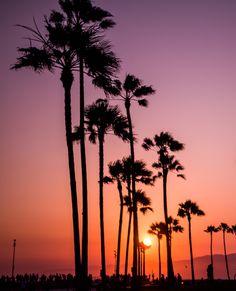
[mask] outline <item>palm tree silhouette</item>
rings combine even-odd
[[[151,203],[151,199],[148,197],[147,197],[145,192],[141,190],[137,190],[136,192],[136,196],[137,208],[144,216],[148,211],[152,211],[154,210],[150,207]],[[127,206],[129,214],[132,213],[133,213],[134,209],[133,204],[133,200],[131,196],[127,195],[124,197],[124,201],[125,201],[124,205]],[[129,240],[127,239],[126,253],[125,268],[125,274],[127,277],[128,259],[128,254],[129,244]],[[130,235],[130,231],[131,223],[130,225],[130,220],[129,218],[128,233],[128,239]],[[140,273],[140,266],[138,263],[138,276]]]
[[[222,222],[219,226],[220,227],[218,227],[221,232],[222,230],[223,235],[223,239],[224,251],[225,261],[226,269],[228,280],[230,280],[230,276],[228,264],[227,254],[226,247],[226,239],[225,234],[228,233],[233,233],[233,231],[227,224]]]
[[[63,12],[52,11],[49,18],[45,17],[45,21],[46,35],[41,33],[35,21],[34,22],[34,28],[22,25],[18,25],[33,34],[29,39],[30,46],[25,48],[19,48],[20,57],[17,58],[17,63],[10,68],[15,69],[19,69],[25,67],[32,67],[35,71],[40,72],[46,69],[52,72],[56,69],[61,69],[61,81],[63,85],[65,93],[65,117],[69,167],[72,202],[72,208],[74,239],[75,267],[75,272],[77,279],[81,270],[80,253],[80,245],[76,187],[73,150],[71,128],[71,88],[74,78],[73,71],[80,71],[80,125],[81,131],[80,135],[83,195],[83,213],[82,258],[83,276],[87,278],[88,270],[88,221],[87,188],[86,161],[84,137],[84,73],[93,78],[93,83],[98,86],[102,87],[105,83],[98,80],[105,80],[108,84],[111,77],[117,70],[119,66],[119,61],[111,50],[110,42],[104,41],[103,35],[103,31],[115,24],[111,19],[112,15],[108,12],[92,5],[90,0],[59,0],[59,5]],[[35,42],[36,46],[31,45]]]
[[[31,46],[26,48],[19,48],[18,50],[21,56],[17,58],[16,64],[12,66],[12,69],[18,69],[26,67],[33,68],[36,72],[40,72],[46,69],[53,73],[54,68],[59,68],[61,71],[61,75],[60,79],[64,88],[65,118],[66,142],[67,142],[68,158],[71,195],[74,238],[75,274],[77,279],[81,271],[80,252],[79,225],[78,217],[77,196],[75,172],[72,134],[71,115],[71,89],[74,78],[73,75],[73,71],[76,70],[78,65],[75,61],[74,51],[71,48],[67,36],[68,32],[71,28],[69,24],[64,23],[64,19],[59,22],[57,13],[53,12],[49,19],[45,18],[47,35],[42,35],[35,23],[35,29],[23,26],[25,28],[30,31],[33,35],[32,39],[35,39],[41,45],[39,48]]]
[[[168,222],[167,226],[165,222],[156,223],[151,225],[150,229],[148,232],[151,234],[157,234],[163,235],[166,237],[166,241],[168,238],[168,244],[170,248],[170,253],[171,255],[172,237],[172,233],[175,232],[177,233],[178,232],[182,233],[184,230],[184,228],[179,224],[179,220],[177,219],[172,218],[172,216],[169,216],[168,218]],[[161,275],[160,259],[159,262],[159,279]],[[152,233],[152,227],[154,230],[154,232]],[[166,235],[168,232],[168,236]],[[160,241],[159,244],[160,246]],[[159,252],[160,254],[160,249]],[[160,258],[160,255],[159,256]]]
[[[103,182],[106,183],[112,183],[116,182],[117,184],[117,189],[119,194],[120,204],[120,211],[119,220],[118,235],[117,249],[116,264],[116,276],[119,277],[120,273],[120,258],[121,238],[122,231],[123,215],[123,211],[124,201],[122,189],[123,174],[124,172],[123,164],[121,160],[117,160],[117,161],[108,164],[109,172],[110,176],[108,176],[104,177]]]
[[[152,171],[151,171],[146,168],[146,164],[141,160],[136,160],[134,164],[135,180],[137,183],[141,183],[147,185],[153,185]],[[123,182],[127,184],[126,185],[130,202],[130,203],[134,203],[132,201],[131,190],[132,170],[132,162],[130,157],[127,157],[122,159],[123,167],[124,171],[123,176]],[[125,263],[125,276],[127,276],[128,272],[128,267],[129,247],[130,237],[131,227],[132,217],[133,211],[128,211],[129,213],[128,227],[127,236],[126,248]],[[128,208],[129,209],[129,205],[126,205]]]
[[[80,102],[80,152],[81,160],[83,209],[82,214],[83,224],[82,235],[82,265],[84,278],[87,278],[88,274],[88,205],[87,182],[87,172],[86,159],[85,142],[84,119],[85,96],[84,83],[84,73],[91,77],[94,84],[95,85],[104,89],[105,87],[105,83],[109,83],[112,77],[117,71],[119,67],[119,61],[111,50],[111,46],[109,42],[104,39],[104,31],[114,26],[115,23],[112,19],[112,15],[107,11],[93,5],[90,0],[59,0],[60,6],[66,16],[68,21],[73,28],[70,40],[70,46],[74,49],[76,60],[76,64],[78,64],[77,70],[79,70]]]
[[[158,169],[158,173],[156,177],[158,178],[162,178],[163,182],[163,196],[164,212],[165,222],[168,226],[168,218],[167,195],[167,179],[169,171],[176,172],[178,177],[185,178],[183,174],[180,173],[184,168],[179,161],[175,159],[174,155],[170,155],[173,152],[179,151],[184,149],[184,145],[173,138],[170,133],[166,132],[161,132],[160,135],[155,135],[153,140],[149,138],[145,138],[142,145],[145,150],[150,150],[157,147],[158,162],[153,164],[154,168]],[[169,242],[169,234],[167,231],[166,235],[167,263],[167,277],[170,282],[174,282],[174,273],[170,247]]]
[[[159,276],[159,280],[160,280],[162,272],[161,269],[161,240],[163,236],[164,233],[165,235],[165,227],[160,223],[156,222],[151,224],[149,229],[148,232],[148,233],[156,236],[158,241],[158,264]]]
[[[191,201],[192,200],[187,200],[183,203],[180,203],[179,206],[178,213],[177,215],[183,218],[186,217],[187,217],[188,223],[189,237],[190,253],[191,263],[192,281],[193,285],[195,282],[194,268],[193,257],[192,243],[191,228],[191,221],[192,215],[203,216],[205,215],[204,211],[202,211],[196,203]]]
[[[128,123],[126,117],[123,116],[117,106],[110,106],[107,100],[99,99],[96,102],[86,108],[85,113],[85,122],[87,126],[86,128],[89,134],[89,138],[90,142],[95,143],[97,139],[99,143],[99,192],[100,214],[100,224],[101,246],[101,250],[102,272],[101,272],[103,283],[105,283],[106,277],[105,247],[104,222],[103,195],[104,166],[104,147],[105,135],[112,131],[116,136],[121,138],[125,141],[127,141],[129,137],[128,128]]]
[[[134,165],[135,161],[134,142],[134,138],[133,127],[130,108],[131,106],[131,102],[136,101],[141,106],[147,107],[148,103],[146,97],[155,93],[155,90],[150,86],[142,85],[142,81],[133,75],[127,74],[123,83],[119,80],[115,80],[113,83],[113,86],[109,86],[107,89],[108,96],[116,96],[117,100],[122,100],[124,103],[128,120],[129,125],[130,143],[130,151],[131,165]],[[131,182],[133,199],[133,208],[134,206],[133,214],[134,218],[133,219],[133,267],[132,269],[134,281],[137,274],[137,254],[139,242],[138,230],[137,205],[135,194],[136,194],[135,177],[134,166],[131,170],[132,174]]]
[[[210,247],[211,263],[213,272],[212,277],[213,280],[214,278],[214,271],[213,256],[213,233],[215,233],[219,231],[219,228],[212,225],[211,225],[209,226],[208,226],[206,230],[203,230],[207,233],[210,233]]]

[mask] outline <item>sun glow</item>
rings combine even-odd
[[[149,237],[145,237],[147,238],[144,238],[143,242],[145,246],[149,246],[147,247],[151,246],[152,242],[150,238]]]

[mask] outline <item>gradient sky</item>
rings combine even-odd
[[[171,132],[174,137],[185,144],[186,149],[176,156],[185,167],[186,182],[171,175],[168,187],[169,214],[175,217],[179,203],[189,199],[196,201],[206,213],[205,217],[193,218],[193,237],[194,257],[209,254],[209,236],[203,232],[207,225],[225,222],[231,225],[236,223],[235,207],[236,203],[236,100],[235,96],[236,88],[236,0],[150,0],[146,1],[128,0],[100,0],[93,3],[108,10],[112,13],[117,24],[106,36],[111,40],[118,57],[123,61],[120,76],[122,80],[126,73],[132,73],[156,89],[156,94],[150,98],[149,108],[142,108],[135,105],[131,109],[138,141],[136,148],[136,157],[145,160],[149,167],[157,158],[155,152],[146,152],[140,147],[144,137],[151,137],[163,130]],[[29,45],[23,37],[28,36],[27,32],[13,25],[15,24],[33,25],[33,16],[40,25],[44,14],[49,14],[50,9],[57,8],[57,0],[23,0],[19,1],[9,0],[0,2],[1,65],[0,70],[0,125],[1,135],[0,152],[1,156],[0,169],[0,274],[11,274],[12,240],[17,239],[16,260],[16,272],[73,272],[73,252],[71,210],[64,125],[63,91],[59,79],[59,74],[44,73],[39,75],[27,69],[17,72],[8,69],[15,62],[17,55],[16,47]],[[89,271],[98,274],[100,262],[98,195],[98,145],[88,145],[87,153],[89,185]],[[116,241],[118,224],[119,198],[115,187],[105,186],[105,214],[106,248],[108,272],[113,272],[115,263],[113,252],[116,248]],[[140,241],[144,238],[150,223],[164,219],[161,180],[156,182],[155,187],[145,189],[151,198],[155,212],[144,217],[140,215]],[[105,164],[128,154],[130,148],[115,137],[108,137],[105,144]],[[181,223],[186,229],[184,233],[173,237],[173,260],[189,259],[188,241],[186,221],[180,219]],[[147,255],[148,272],[157,273],[157,245],[154,237],[153,244]],[[92,87],[88,82],[86,86],[86,104],[104,97],[103,92]],[[78,78],[73,89],[73,125],[78,125]],[[228,253],[236,252],[236,237],[228,234],[227,241]],[[216,253],[223,253],[221,233],[217,233],[215,237],[214,249]],[[77,163],[78,191],[80,196],[79,145],[75,146]],[[127,216],[125,212],[124,225],[124,234],[126,234]],[[122,249],[121,265],[124,263],[124,250]],[[231,266],[235,274],[236,266]],[[165,255],[163,247],[163,259]]]

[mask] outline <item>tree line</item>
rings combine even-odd
[[[183,231],[177,220],[168,215],[167,180],[169,173],[175,173],[177,177],[184,178],[183,172],[184,168],[179,161],[175,158],[174,153],[184,149],[184,144],[175,139],[169,132],[162,132],[151,138],[144,138],[142,146],[146,151],[153,150],[157,153],[157,160],[152,167],[157,171],[156,175],[146,168],[145,161],[135,159],[135,145],[136,141],[132,116],[132,104],[136,102],[143,107],[148,107],[148,97],[155,93],[153,86],[143,84],[142,80],[131,74],[127,74],[124,80],[119,80],[117,76],[120,69],[121,60],[113,52],[111,43],[106,39],[105,32],[115,25],[112,14],[104,9],[96,6],[89,0],[58,0],[60,11],[52,10],[49,16],[44,17],[44,26],[45,30],[43,34],[35,21],[33,27],[18,25],[32,35],[28,38],[29,46],[18,48],[17,62],[10,67],[16,70],[24,68],[30,68],[40,73],[46,70],[50,72],[60,71],[60,81],[64,91],[64,115],[72,211],[74,247],[74,259],[75,277],[85,288],[88,276],[88,205],[87,158],[86,138],[93,143],[98,143],[99,153],[99,199],[100,221],[101,265],[101,275],[104,285],[107,277],[106,269],[103,190],[104,183],[116,183],[120,201],[120,207],[117,248],[116,277],[120,276],[120,249],[122,233],[123,213],[123,207],[127,208],[129,217],[125,259],[125,275],[128,275],[128,267],[129,247],[132,228],[133,248],[132,276],[134,285],[139,275],[138,265],[139,239],[138,210],[144,213],[152,211],[150,199],[142,189],[138,189],[139,184],[153,185],[156,179],[162,179],[163,187],[163,200],[164,222],[154,223],[150,226],[150,233],[157,235],[159,241],[163,234],[166,238],[167,266],[167,277],[171,283],[174,279],[174,272],[171,254],[171,237],[172,231]],[[120,138],[129,145],[129,156],[110,162],[108,166],[109,177],[104,175],[105,168],[104,163],[104,143],[106,135],[111,133]],[[187,217],[189,228],[189,239],[193,282],[194,276],[191,229],[191,215],[204,215],[203,211],[191,199],[179,205],[178,217]],[[84,84],[85,74],[89,77],[92,84],[105,92],[105,98],[97,100],[90,105],[86,106],[86,94]],[[78,193],[76,185],[78,178],[75,171],[75,160],[74,156],[75,140],[80,144],[80,158],[82,193],[82,214],[78,210]],[[78,79],[79,83],[80,125],[72,125],[72,117],[71,90],[73,85]],[[117,105],[111,105],[118,100],[122,101],[125,111],[125,115]],[[82,230],[79,229],[79,217],[82,216]],[[127,193],[124,196],[124,188]],[[159,255],[159,267],[161,260]]]

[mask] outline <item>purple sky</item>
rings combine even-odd
[[[144,137],[151,137],[163,130],[169,131],[179,140],[185,143],[186,149],[177,156],[185,167],[186,182],[171,176],[169,188],[169,213],[176,217],[177,204],[189,198],[197,202],[207,215],[203,218],[196,218],[194,226],[194,244],[196,256],[208,254],[209,238],[202,230],[209,224],[218,225],[221,221],[235,225],[236,185],[236,133],[236,81],[236,1],[232,0],[162,0],[134,1],[100,0],[93,3],[108,10],[112,13],[117,24],[107,35],[111,41],[118,56],[122,61],[120,76],[122,80],[126,73],[132,73],[156,89],[156,94],[150,98],[149,107],[145,109],[133,105],[132,112],[137,139],[136,156],[146,161],[149,167],[156,158],[155,153],[145,152],[140,146]],[[17,72],[8,69],[15,61],[17,56],[16,47],[29,44],[23,38],[29,34],[13,24],[32,25],[33,16],[40,25],[43,14],[48,14],[51,8],[57,8],[57,1],[9,0],[0,2],[1,65],[0,100],[1,157],[0,180],[1,201],[0,206],[0,259],[0,273],[9,273],[11,263],[12,239],[17,238],[18,260],[18,271],[30,271],[34,267],[36,272],[44,271],[47,265],[53,272],[58,264],[63,269],[73,267],[72,245],[71,209],[68,180],[63,111],[63,92],[59,79],[59,74],[44,73],[40,75],[28,70]],[[97,160],[98,146],[88,145],[89,196],[90,210],[90,265],[99,265],[101,259],[96,255],[99,251]],[[118,219],[118,194],[107,185],[105,189],[106,225],[106,232],[111,234],[107,240],[108,265],[114,264],[113,251],[116,247],[116,238]],[[141,229],[140,236],[144,236],[151,222],[163,219],[161,181],[157,181],[155,188],[146,189],[153,202],[154,213],[140,218]],[[128,154],[128,146],[115,138],[107,138],[105,164]],[[177,249],[182,247],[182,252],[174,252],[174,259],[188,258],[187,231],[174,242]],[[86,104],[104,96],[102,92],[94,89],[88,82],[86,89]],[[76,80],[73,92],[74,125],[78,124],[78,80]],[[228,239],[228,252],[236,252],[235,239],[231,234]],[[220,233],[214,249],[218,254],[223,252]],[[80,193],[80,177],[78,168],[78,188]],[[156,253],[156,244],[151,250]]]

